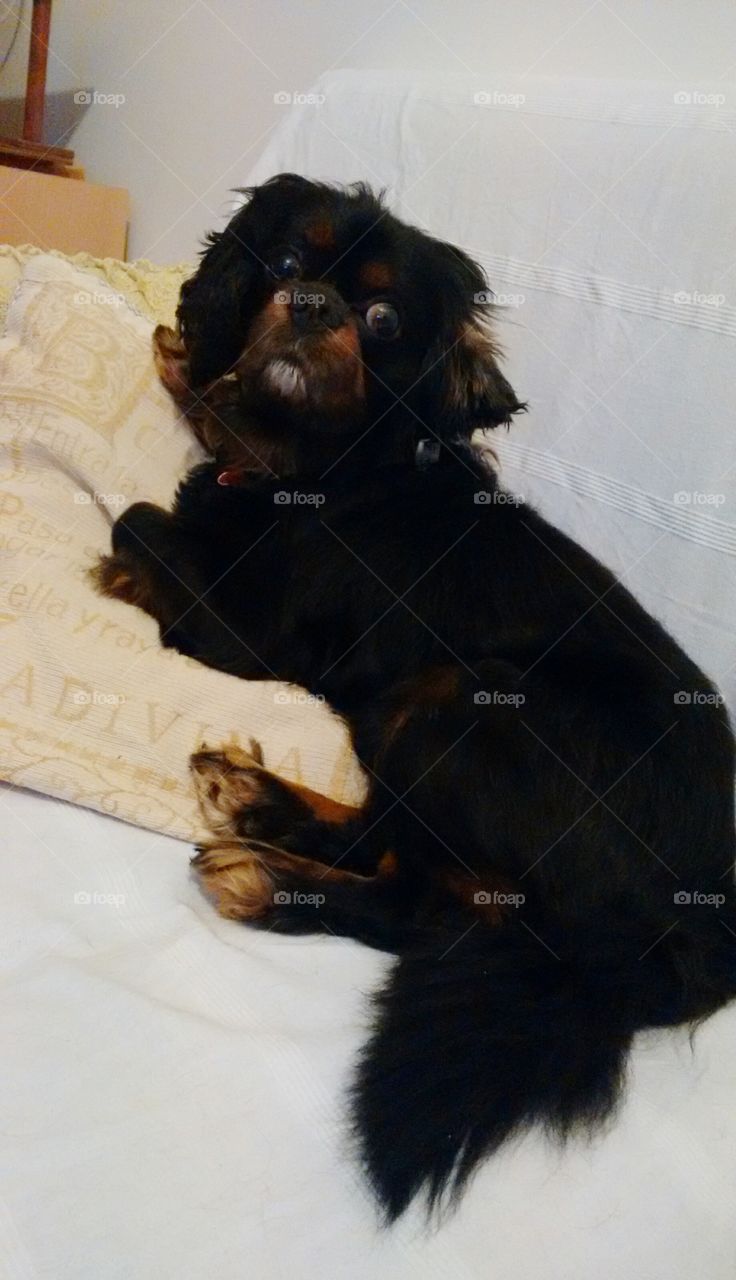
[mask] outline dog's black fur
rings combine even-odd
[[[478,299],[486,287],[481,271],[462,253],[396,221],[364,187],[340,190],[286,175],[261,187],[210,247],[182,296],[179,333],[157,336],[161,372],[216,456],[185,479],[171,515],[145,504],[134,507],[114,526],[114,553],[99,570],[102,588],[141,605],[160,620],[163,642],[240,677],[291,681],[321,696],[346,720],[369,787],[362,811],[328,820],[252,762],[230,762],[209,798],[220,804],[223,778],[254,784],[231,803],[230,837],[258,849],[259,901],[228,912],[284,930],[344,934],[398,954],[352,1089],[353,1115],[365,1166],[388,1218],[397,1216],[420,1189],[434,1202],[459,1189],[481,1157],[534,1121],[561,1135],[604,1119],[617,1097],[634,1032],[702,1019],[736,995],[736,905],[734,893],[733,740],[725,711],[711,682],[608,570],[524,503],[509,502],[486,455],[469,442],[474,429],[504,423],[522,407],[500,372]],[[367,308],[376,295],[398,313],[399,336],[376,336],[366,325]],[[325,900],[317,907],[298,898],[318,885]],[[194,768],[212,768],[218,753],[203,753]],[[216,867],[208,887],[226,892]],[[324,301],[298,303],[294,288]]]

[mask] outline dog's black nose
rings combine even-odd
[[[345,323],[348,313],[347,305],[336,291],[320,283],[313,286],[294,286],[291,291],[290,302],[290,310],[294,327],[301,333],[317,332],[325,328],[338,328]]]

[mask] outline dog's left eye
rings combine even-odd
[[[301,275],[302,265],[299,255],[293,249],[285,249],[274,256],[269,265],[270,272],[278,279],[297,278]]]
[[[369,306],[365,314],[365,323],[369,330],[376,336],[386,339],[391,339],[398,335],[400,324],[398,312],[390,303],[380,301]]]

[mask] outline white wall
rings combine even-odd
[[[227,208],[228,189],[241,183],[269,133],[289,108],[274,105],[276,91],[305,90],[329,66],[473,70],[485,84],[489,70],[550,75],[634,77],[664,80],[685,88],[736,75],[736,6],[729,0],[463,0],[322,0],[309,5],[280,0],[63,0],[55,0],[49,89],[92,87],[102,94],[125,96],[124,103],[90,105],[71,141],[90,179],[129,187],[133,204],[130,254],[167,262],[193,256],[200,236]],[[0,92],[11,93],[22,80],[25,41],[21,41],[0,80]],[[9,19],[0,24],[0,41],[8,35]]]

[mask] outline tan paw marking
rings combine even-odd
[[[216,834],[236,835],[236,820],[239,813],[253,804],[259,794],[261,775],[265,774],[261,746],[251,738],[249,753],[235,746],[228,746],[226,750],[211,750],[206,747],[189,758],[201,813],[207,826]]]
[[[219,913],[225,918],[242,921],[255,919],[264,915],[273,907],[274,884],[257,855],[240,842],[214,841],[201,846],[192,863],[203,889],[213,900]]]
[[[189,386],[189,357],[180,335],[175,330],[163,325],[158,325],[154,331],[152,342],[154,361],[160,380],[176,401],[180,403],[193,399],[193,394]]]
[[[89,569],[88,577],[96,591],[100,594],[131,604],[140,604],[144,596],[144,586],[136,576],[132,565],[127,562],[121,553],[100,557],[96,564]]]

